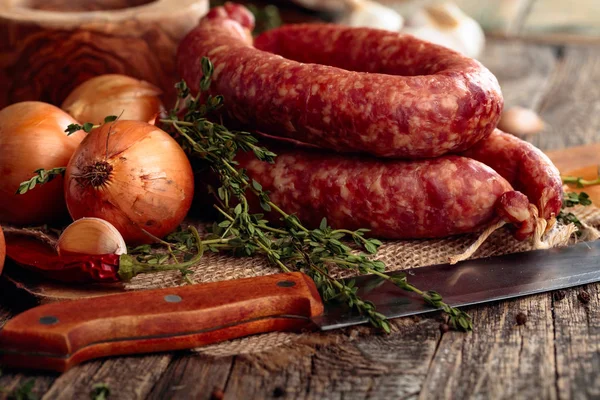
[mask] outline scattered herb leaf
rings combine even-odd
[[[35,170],[34,172],[36,175],[30,179],[21,183],[15,194],[22,195],[33,189],[38,185],[44,184],[49,182],[59,176],[63,176],[66,170],[66,167],[59,167],[48,170],[42,169]]]
[[[588,194],[584,192],[578,193],[570,192],[566,192],[563,200],[563,204],[562,209],[559,213],[556,220],[565,225],[572,223],[579,229],[576,233],[578,237],[582,235],[583,226],[581,222],[576,215],[571,212],[565,211],[565,208],[570,208],[579,205],[584,206],[588,206],[592,204]]]
[[[110,395],[110,389],[107,383],[98,383],[98,384],[94,384],[90,393],[90,398],[93,400],[107,400]]]

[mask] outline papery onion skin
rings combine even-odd
[[[87,122],[98,124],[103,122],[106,116],[114,115],[119,116],[121,120],[132,120],[150,122],[164,109],[160,97],[162,93],[159,88],[145,81],[136,79],[125,75],[115,74],[108,74],[99,76],[86,81],[74,89],[60,107],[82,123]]]
[[[77,121],[60,109],[49,104],[38,102],[20,102],[0,110],[0,222],[18,225],[39,224],[54,222],[68,216],[65,206],[62,177],[57,177],[53,181],[37,186],[33,190],[21,195],[15,194],[21,183],[33,177],[38,169],[49,169],[66,166],[72,154],[85,135],[83,131],[77,132],[70,136],[64,132],[67,126]]]
[[[162,238],[177,228],[189,211],[194,191],[194,181],[191,165],[182,149],[173,138],[159,128],[144,122],[119,120],[94,129],[84,140],[74,154],[66,170],[65,195],[68,208],[73,219],[88,217],[102,218],[115,226],[129,245],[154,242],[154,237]]]
[[[6,251],[6,245],[2,229],[0,226],[0,276],[2,273],[5,261]]]

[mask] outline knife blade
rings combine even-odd
[[[43,305],[24,312],[8,322],[0,332],[0,365],[15,367],[53,370],[61,372],[83,361],[108,356],[187,349],[253,334],[276,331],[296,331],[304,329],[330,330],[368,322],[366,318],[338,302],[323,304],[313,281],[306,275],[298,272],[172,288],[142,291]],[[414,286],[439,291],[449,305],[458,307],[517,297],[600,281],[600,241],[560,248],[534,251],[466,261],[455,265],[444,264],[395,272],[390,274],[406,273]],[[434,311],[415,293],[408,293],[377,276],[368,275],[355,278],[359,296],[374,303],[379,311],[389,319]]]

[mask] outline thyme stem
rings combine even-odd
[[[566,184],[574,184],[578,187],[581,188],[589,186],[592,186],[600,184],[600,177],[594,180],[586,180],[581,177],[569,176],[562,176],[562,182]]]

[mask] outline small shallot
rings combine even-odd
[[[498,129],[514,135],[522,136],[540,133],[544,128],[544,122],[534,110],[516,106],[508,109],[504,111],[498,125]]]
[[[73,90],[62,104],[62,108],[76,119],[83,123],[88,122],[99,124],[103,122],[106,116],[114,115],[119,116],[121,120],[132,120],[150,122],[164,109],[160,100],[161,90],[150,83],[127,76],[115,74],[108,74],[95,77],[83,83]]]
[[[125,241],[117,229],[110,223],[104,220],[97,218],[83,218],[74,222],[65,229],[58,240],[57,245],[57,251],[59,255],[81,254],[94,255],[115,254],[119,255],[128,253]]]

